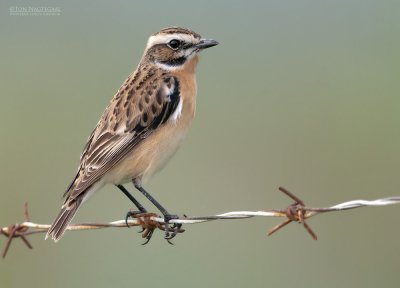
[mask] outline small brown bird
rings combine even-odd
[[[55,241],[59,241],[81,204],[105,184],[114,184],[134,203],[141,213],[147,212],[144,208],[125,188],[122,184],[132,181],[134,186],[154,204],[164,216],[166,223],[177,216],[172,215],[151,196],[142,186],[142,182],[147,179],[166,164],[167,160],[175,153],[188,131],[195,113],[197,88],[195,71],[198,61],[198,53],[204,49],[217,45],[218,41],[207,39],[202,39],[200,35],[188,29],[177,27],[169,27],[161,30],[150,37],[141,60],[137,68],[126,80],[110,102],[88,140],[80,157],[80,164],[76,175],[64,194],[66,198],[60,212],[47,233],[46,238],[50,236]],[[166,228],[165,239],[170,239],[171,235]]]

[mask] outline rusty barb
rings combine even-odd
[[[282,187],[279,187],[278,190],[282,192],[296,202],[290,205],[284,210],[272,210],[274,211],[279,214],[279,213],[287,217],[288,219],[274,227],[268,232],[268,236],[269,236],[281,229],[291,222],[297,222],[303,225],[306,230],[314,240],[318,240],[316,235],[311,228],[306,222],[305,220],[310,217],[314,216],[316,212],[314,208],[313,211],[309,211],[302,200],[286,189]]]
[[[7,237],[7,241],[6,241],[4,249],[3,248],[2,258],[6,258],[5,257],[8,251],[12,241],[15,238],[21,238],[28,248],[30,249],[34,248],[32,246],[26,237],[26,233],[29,228],[23,225],[17,223],[3,228],[1,228],[0,233]],[[24,214],[25,222],[29,222],[29,217],[28,206],[27,202],[25,202],[24,207]]]
[[[254,217],[277,217],[286,218],[285,221],[276,226],[269,231],[268,236],[281,229],[291,222],[298,222],[303,226],[311,237],[315,240],[318,238],[305,220],[321,213],[336,211],[340,211],[367,206],[382,206],[396,204],[400,204],[400,196],[396,196],[373,200],[355,200],[342,203],[330,207],[322,208],[316,208],[306,207],[303,201],[283,187],[279,187],[279,191],[291,198],[294,202],[285,209],[279,210],[274,209],[261,211],[235,211],[211,216],[189,217],[185,215],[180,218],[171,220],[165,223],[164,218],[152,213],[132,213],[132,219],[119,220],[108,223],[85,223],[69,225],[67,229],[71,231],[99,229],[112,227],[119,228],[135,226],[139,226],[143,229],[140,232],[145,240],[145,244],[149,241],[153,233],[156,229],[164,231],[164,234],[168,234],[172,237],[167,238],[168,242],[172,238],[178,233],[185,232],[181,227],[182,224],[193,224],[219,220],[225,220],[242,219]],[[0,233],[7,238],[2,255],[4,259],[9,249],[13,239],[20,238],[31,250],[32,246],[27,239],[28,235],[39,233],[46,233],[51,226],[48,224],[41,224],[30,222],[27,204],[25,202],[24,211],[25,222],[18,224],[18,223],[1,228]]]

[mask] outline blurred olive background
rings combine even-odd
[[[147,184],[147,189],[172,212],[190,215],[206,215],[238,210],[254,210],[285,207],[292,202],[276,190],[281,185],[296,193],[311,206],[326,206],[354,199],[371,199],[399,195],[400,131],[400,3],[395,1],[227,1],[2,1],[0,21],[0,133],[1,226],[21,221],[23,202],[28,200],[32,220],[41,223],[52,223],[62,203],[61,195],[75,173],[82,147],[105,107],[126,77],[137,65],[149,35],[166,26],[178,25],[190,28],[202,35],[219,41],[221,45],[203,52],[198,69],[198,107],[196,119],[186,142],[167,167]],[[143,246],[138,229],[108,229],[100,231],[70,232],[57,244],[43,240],[44,234],[30,237],[35,250],[28,251],[21,241],[15,241],[6,259],[0,262],[0,287],[314,287],[398,287],[400,228],[398,224],[399,205],[326,214],[308,221],[320,238],[314,242],[301,226],[293,224],[268,239],[265,232],[281,220],[272,218],[241,220],[186,226],[187,231],[174,240],[175,246],[169,245],[158,231],[148,246]],[[105,222],[123,218],[131,203],[116,188],[108,186],[83,206],[74,222]],[[9,10],[11,6],[28,7],[50,6],[61,8],[61,16],[10,16]],[[149,207],[149,203],[134,190],[135,195]]]

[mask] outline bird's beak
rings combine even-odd
[[[211,39],[201,39],[199,43],[197,45],[196,43],[196,48],[200,49],[204,49],[215,46],[219,44],[220,43],[216,41]]]

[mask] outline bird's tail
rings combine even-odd
[[[82,203],[83,197],[79,197],[70,202],[66,202],[62,207],[62,208],[57,217],[49,229],[46,235],[45,239],[49,238],[50,237],[56,242],[62,237],[69,224],[72,220],[76,213],[79,207]]]

